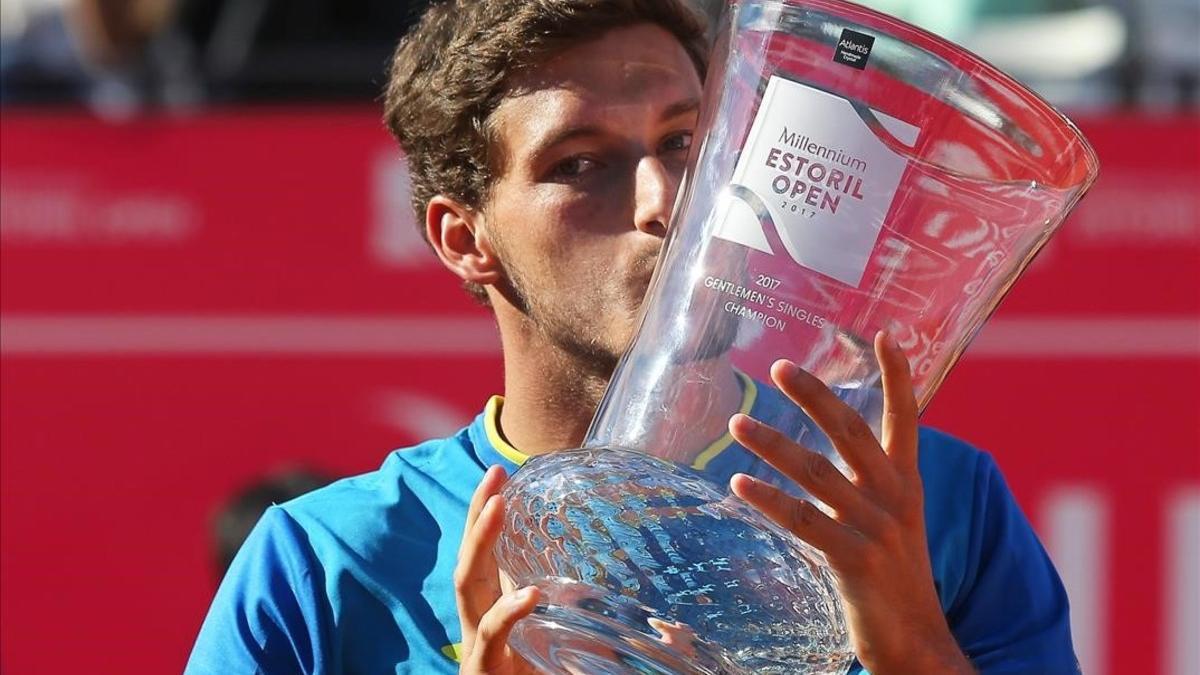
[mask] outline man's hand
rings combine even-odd
[[[538,600],[538,588],[532,587],[504,592],[494,554],[494,547],[501,530],[505,503],[499,492],[508,477],[500,466],[492,466],[476,489],[470,504],[454,577],[457,606],[463,634],[459,673],[488,673],[494,675],[524,675],[534,673],[533,669],[506,644],[513,625],[533,610]]]
[[[815,377],[787,361],[775,362],[771,372],[774,383],[821,427],[853,471],[854,479],[848,479],[825,457],[799,445],[773,429],[739,413],[730,419],[730,430],[736,440],[832,508],[831,515],[764,482],[739,473],[730,480],[733,493],[824,553],[834,572],[847,615],[854,651],[864,666],[877,675],[900,673],[972,673],[973,669],[951,635],[936,594],[926,540],[922,485],[917,463],[918,428],[917,410],[907,358],[893,340],[881,333],[875,337],[875,352],[880,365],[885,399],[881,443],[876,440],[866,421]]]

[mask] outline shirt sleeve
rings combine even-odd
[[[185,671],[185,675],[213,675],[233,673],[297,673],[312,674],[325,672],[321,637],[328,623],[323,618],[323,586],[322,575],[302,530],[283,509],[272,507],[266,511],[237,554],[219,588],[201,629]]]
[[[977,463],[966,569],[962,585],[947,612],[948,622],[961,647],[982,674],[1036,673],[1042,675],[1074,675],[1080,672],[1071,641],[1067,597],[1062,582],[1028,521],[1021,511],[992,458],[982,452]]]

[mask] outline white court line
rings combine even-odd
[[[1200,672],[1200,489],[1190,489],[1177,494],[1170,502],[1168,508],[1166,571],[1168,583],[1164,586],[1167,613],[1165,625],[1168,673],[1172,675],[1194,675]]]
[[[1046,548],[1061,577],[1069,599],[1072,639],[1082,672],[1091,675],[1104,675],[1108,658],[1105,647],[1109,643],[1107,631],[1108,560],[1109,556],[1108,539],[1109,517],[1107,500],[1097,491],[1085,487],[1069,486],[1055,489],[1044,501],[1041,517],[1044,527]]]
[[[299,315],[140,315],[32,314],[0,313],[0,354],[7,356],[82,355],[95,356],[219,354],[423,355],[497,355],[501,349],[493,319],[486,317]],[[966,352],[970,358],[1007,359],[1037,357],[1070,358],[1130,357],[1135,358],[1200,357],[1200,318],[1152,318],[1116,317],[1112,318],[1020,318],[991,320]]]

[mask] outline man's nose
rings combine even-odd
[[[678,186],[678,178],[670,173],[657,157],[643,157],[636,167],[635,209],[634,216],[636,229],[658,237],[664,237],[674,202],[676,190]]]

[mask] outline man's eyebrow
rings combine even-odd
[[[697,98],[689,98],[669,105],[663,112],[660,119],[667,120],[687,113],[698,112],[700,105],[700,100]]]
[[[608,132],[602,126],[592,125],[581,125],[568,127],[553,131],[535,142],[530,152],[529,156],[536,158],[540,157],[561,143],[581,138],[592,138],[605,136]],[[699,98],[688,98],[668,105],[660,115],[660,119],[664,121],[698,111],[700,104]]]
[[[555,131],[536,141],[529,155],[535,158],[539,157],[561,143],[579,138],[597,137],[603,136],[605,132],[599,126],[574,126]]]

